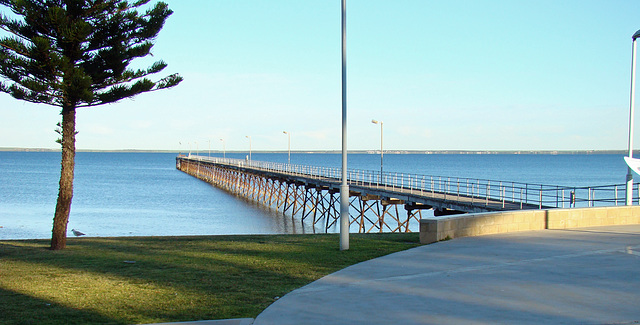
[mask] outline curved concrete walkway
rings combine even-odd
[[[640,225],[599,227],[568,230],[547,230],[462,238],[423,246],[355,265],[334,273],[286,295],[270,306],[254,320],[254,325],[317,324],[536,324],[546,323],[563,324],[635,324],[640,321]]]

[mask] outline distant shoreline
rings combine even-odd
[[[514,155],[518,154],[529,155],[537,154],[552,155],[592,154],[618,154],[627,155],[627,150],[385,150],[384,154],[468,154],[472,155],[491,154],[510,154]],[[189,152],[182,150],[154,150],[132,149],[108,150],[78,149],[77,152],[94,152],[117,153],[168,153]],[[0,152],[60,152],[60,149],[37,148],[30,148],[0,147]],[[291,152],[296,154],[305,153],[312,154],[316,153],[323,154],[340,154],[341,150],[292,150]],[[379,154],[379,150],[349,150],[348,154]],[[253,153],[287,153],[287,150],[282,150],[264,151],[254,150]],[[227,153],[246,153],[246,150],[228,150]],[[202,154],[210,152],[207,150],[201,150],[198,152]],[[210,153],[220,154],[222,151],[217,150]],[[633,152],[640,155],[640,151]]]

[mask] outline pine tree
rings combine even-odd
[[[177,73],[154,81],[147,77],[161,71],[168,65],[162,61],[157,61],[145,70],[127,68],[132,60],[150,55],[156,37],[171,13],[166,3],[160,2],[154,5],[148,5],[150,0],[127,1],[119,0],[0,0],[0,4],[12,11],[14,15],[0,14],[0,29],[6,32],[0,39],[0,75],[4,81],[0,83],[0,91],[7,93],[17,99],[59,107],[63,118],[57,130],[62,136],[58,141],[62,146],[60,183],[52,233],[51,250],[65,249],[67,228],[73,193],[73,187],[76,131],[75,124],[76,110],[81,107],[96,106],[111,103],[143,93],[173,87],[183,80]],[[146,8],[145,13],[139,13],[142,7]]]

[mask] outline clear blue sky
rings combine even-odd
[[[466,0],[347,0],[348,122],[349,149],[378,149],[381,130],[370,119],[384,120],[384,149],[433,150],[552,150],[627,149],[632,34],[640,28],[640,1],[634,0]],[[287,136],[282,131],[291,132],[292,150],[341,149],[340,0],[167,0],[174,13],[157,39],[153,59],[164,59],[169,65],[162,76],[178,71],[185,79],[176,89],[143,95],[111,105],[78,110],[78,149],[186,149],[190,146],[220,151],[224,137],[227,150],[248,150],[251,135],[253,150],[287,150]],[[57,148],[55,126],[60,119],[58,108],[21,102],[0,93],[0,147]],[[640,146],[640,128],[635,141]]]

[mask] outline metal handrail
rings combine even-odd
[[[619,195],[624,190],[624,184],[619,184],[583,187],[574,187],[496,180],[438,176],[376,171],[355,169],[347,169],[349,185],[365,186],[396,191],[406,191],[410,194],[422,195],[429,194],[433,195],[437,194],[442,195],[445,200],[462,197],[471,198],[473,204],[488,204],[498,202],[504,207],[508,204],[514,204],[519,205],[521,209],[535,207],[542,208],[547,207],[568,208],[575,207],[615,205],[624,204],[624,195]],[[186,159],[274,172],[288,173],[312,179],[322,179],[340,181],[341,177],[341,168],[304,165],[226,158],[198,156],[190,155]]]

